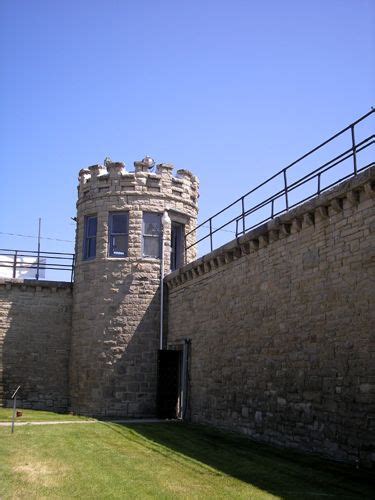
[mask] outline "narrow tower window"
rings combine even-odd
[[[128,253],[128,227],[129,217],[128,213],[124,212],[109,213],[109,256],[120,257],[127,257]]]
[[[144,213],[143,216],[143,257],[161,258],[161,214],[153,213]]]
[[[95,258],[96,254],[96,246],[97,224],[97,216],[86,216],[84,224],[84,238],[83,255],[83,259],[90,259]]]
[[[176,270],[183,265],[183,251],[184,229],[184,225],[180,223],[172,221],[171,230],[171,261],[170,266],[172,271]]]

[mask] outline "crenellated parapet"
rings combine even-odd
[[[182,201],[189,204],[193,207],[197,206],[198,196],[199,182],[197,177],[187,170],[178,170],[175,177],[173,174],[173,165],[166,163],[157,164],[155,172],[151,172],[149,166],[142,161],[136,161],[134,164],[134,172],[127,172],[124,162],[108,162],[104,165],[98,164],[80,170],[78,178],[79,182],[78,191],[78,204],[83,200],[103,195],[109,196],[114,193],[119,194],[143,193],[151,196],[155,194],[162,193],[176,201]]]
[[[197,177],[187,170],[178,170],[174,176],[173,165],[168,163],[160,163],[154,167],[153,161],[149,156],[142,160],[134,162],[134,170],[130,173],[123,162],[114,162],[108,158],[101,164],[96,164],[80,170],[77,205],[78,213],[77,242],[79,251],[77,255],[77,277],[79,277],[79,268],[82,257],[82,250],[84,239],[84,221],[87,216],[96,215],[98,219],[97,236],[97,257],[106,259],[108,255],[109,227],[108,228],[109,214],[121,210],[129,213],[129,258],[139,258],[141,253],[141,229],[143,212],[161,213],[170,211],[172,220],[181,223],[188,237],[187,247],[195,242],[195,230],[198,210],[199,184]],[[196,256],[196,248],[192,247],[187,251],[186,262],[193,260]],[[169,236],[168,227],[165,232]]]

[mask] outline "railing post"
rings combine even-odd
[[[71,281],[72,283],[74,279],[75,263],[75,255],[74,253],[72,257],[72,262],[71,277]]]
[[[36,277],[35,275],[36,280],[39,280],[39,276],[40,260],[40,252],[38,249],[37,256],[37,266]]]
[[[287,180],[286,169],[284,169],[283,172],[284,182],[285,198],[286,206],[286,210],[290,209],[289,208],[288,197],[288,191]]]
[[[354,173],[354,175],[357,175],[357,162],[356,151],[355,136],[354,129],[354,125],[352,125],[351,128],[352,147],[353,155]]]
[[[14,433],[14,429],[16,413],[17,400],[17,396],[15,395],[13,399],[13,407],[12,416],[11,431],[12,435]]]
[[[37,265],[36,280],[39,280],[40,259],[40,243],[41,225],[41,218],[39,218],[38,229],[38,246],[37,261]]]
[[[19,390],[21,386],[18,386],[17,388],[11,397],[12,400],[13,398],[13,409],[12,416],[11,431],[12,435],[14,432],[14,428],[16,413],[17,397],[17,393]]]
[[[213,250],[213,245],[212,228],[212,218],[210,218],[209,221],[210,237],[210,249],[212,253]]]
[[[319,173],[318,176],[318,189],[317,194],[320,195],[321,185],[321,173]]]
[[[242,234],[245,234],[245,210],[244,201],[244,197],[243,195],[241,199],[242,211]],[[236,235],[237,237],[237,234]]]
[[[16,277],[17,260],[17,252],[19,251],[15,250],[14,258],[13,263],[13,279],[17,278]]]

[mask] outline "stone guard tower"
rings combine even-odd
[[[151,173],[147,157],[140,162],[135,162],[135,172],[127,173],[123,163],[106,161],[104,165],[96,165],[80,170],[77,209],[76,264],[74,289],[70,373],[70,388],[71,410],[81,414],[104,416],[122,416],[135,417],[156,415],[157,355],[159,347],[161,252],[164,251],[164,274],[196,258],[194,246],[184,257],[183,236],[196,228],[197,215],[198,179],[187,170],[179,170],[176,177],[172,176],[173,165],[161,164],[156,167],[156,173]],[[164,226],[164,248],[161,249],[161,218],[165,210],[172,221]],[[188,245],[196,238],[193,230]]]

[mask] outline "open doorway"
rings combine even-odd
[[[178,419],[183,419],[186,417],[187,401],[187,384],[188,362],[188,348],[189,344],[185,341],[184,343],[173,346],[169,349],[161,350],[158,351],[158,377],[157,400],[157,414],[159,418]]]

